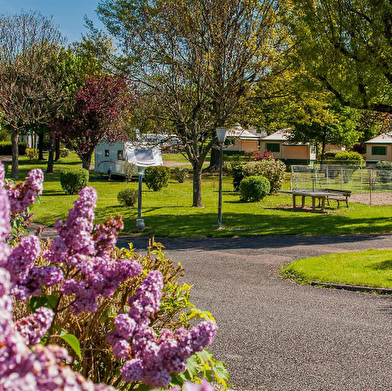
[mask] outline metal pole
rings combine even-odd
[[[142,175],[139,175],[138,188],[138,219],[141,219],[142,211]]]
[[[142,185],[143,175],[141,174],[139,174],[138,191],[138,217],[136,221],[136,228],[140,231],[144,230],[145,226],[144,219],[142,219]]]
[[[222,189],[223,169],[223,144],[221,141],[220,146],[220,153],[219,172],[219,191],[218,210],[218,227],[216,228],[220,229],[222,224]]]

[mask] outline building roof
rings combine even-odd
[[[392,144],[392,133],[384,133],[372,139],[365,142],[365,144],[369,143],[370,144],[374,144],[372,143],[379,144]]]
[[[289,129],[282,129],[268,136],[264,137],[263,137],[262,141],[287,141],[289,137]]]
[[[227,133],[226,137],[239,138],[243,140],[256,140],[260,139],[260,136],[242,128],[240,124],[235,124],[232,128],[227,131]]]

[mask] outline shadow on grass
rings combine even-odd
[[[265,235],[347,235],[360,233],[365,234],[374,232],[377,225],[382,226],[382,232],[392,232],[392,221],[389,217],[369,218],[349,218],[342,215],[334,215],[311,213],[299,213],[283,215],[256,215],[248,213],[223,213],[223,225],[225,229],[220,231],[216,230],[217,220],[217,213],[189,213],[180,215],[162,214],[151,214],[157,209],[151,208],[143,211],[143,215],[146,225],[146,230],[142,233],[147,236],[176,237],[223,237]],[[126,232],[135,233],[134,224],[134,217],[136,213],[129,214],[125,213],[123,217]],[[276,247],[282,246],[286,241],[286,237],[278,239]]]
[[[376,264],[372,265],[370,268],[374,270],[392,270],[392,260],[386,260]]]

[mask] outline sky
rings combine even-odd
[[[21,10],[30,11],[28,10],[39,11],[44,15],[48,17],[53,17],[54,24],[58,26],[63,35],[67,38],[69,43],[80,40],[81,34],[87,31],[84,25],[84,15],[87,15],[89,19],[93,20],[95,27],[99,28],[103,28],[103,24],[99,21],[95,11],[97,7],[99,0],[0,0],[0,14],[6,14],[6,15],[19,13]]]

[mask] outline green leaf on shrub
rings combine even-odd
[[[52,310],[56,308],[58,301],[58,297],[54,295],[43,295],[41,296],[34,296],[30,298],[29,305],[32,312],[35,312],[38,308],[42,307],[46,307],[52,309]]]
[[[192,308],[188,313],[188,317],[189,319],[196,318],[200,318],[208,321],[212,321],[216,323],[216,321],[211,312],[207,311],[204,311],[196,308]]]
[[[144,384],[139,385],[136,389],[138,391],[148,391],[152,390],[151,386]]]
[[[62,338],[63,340],[67,342],[77,355],[79,358],[80,360],[81,358],[81,353],[80,344],[77,338],[73,334],[69,334],[66,330],[63,329],[58,337]]]

